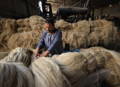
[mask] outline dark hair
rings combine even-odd
[[[54,25],[54,20],[51,18],[47,19],[46,19],[45,23],[46,21],[46,23]]]

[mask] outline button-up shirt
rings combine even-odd
[[[60,30],[56,29],[57,30],[53,33],[49,33],[48,31],[44,31],[42,35],[41,39],[38,44],[37,47],[37,48],[41,48],[44,47],[49,51],[50,51],[51,54],[59,54],[63,52],[62,38],[62,32]]]

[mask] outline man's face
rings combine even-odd
[[[44,28],[48,31],[50,31],[54,29],[54,26],[51,24],[46,23],[44,26]]]

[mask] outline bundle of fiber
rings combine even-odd
[[[118,30],[117,32],[117,28],[112,24],[114,23],[104,20],[96,20],[96,22],[95,20],[91,26],[95,28],[91,28],[92,34],[94,32],[93,36],[94,35],[93,37],[90,38],[93,38],[95,36],[98,36],[99,38],[99,44],[103,44],[103,45],[108,47],[112,44],[116,44],[117,40],[116,38],[118,37],[117,34]]]
[[[83,87],[81,86],[84,79],[85,78],[87,77],[87,72],[85,72],[85,67],[84,66],[85,60],[84,55],[83,57],[80,53],[76,52],[71,52],[67,53],[64,53],[60,55],[53,58],[55,61],[59,66],[64,75],[67,77],[72,85],[72,87]],[[79,84],[76,86],[74,85]]]
[[[8,49],[6,44],[9,38],[12,34],[16,32],[16,21],[13,19],[0,19],[0,49],[5,48],[3,49]]]
[[[35,87],[34,84],[34,79],[31,71],[26,67],[22,64],[12,63],[0,63],[0,87]]]
[[[55,63],[50,59],[44,57],[40,57],[40,58],[36,60],[32,63],[30,68],[31,68],[34,75],[35,83],[35,87],[70,87],[70,85],[66,78],[65,77],[61,72],[57,64]]]
[[[27,32],[33,30],[29,27],[19,27],[17,28],[17,32],[20,32],[18,33],[23,32]]]
[[[120,81],[120,73],[119,75],[120,69],[120,54],[114,51],[107,50],[102,48],[100,48],[94,47],[96,48],[92,48],[88,49],[88,53],[89,52],[93,55],[95,56],[97,64],[97,68],[105,68],[110,70],[111,71],[109,76],[108,76],[106,80],[108,84],[112,86],[112,87],[116,87],[116,86],[120,87],[119,83]]]
[[[89,33],[90,31],[90,23],[91,25],[90,21],[85,20],[81,21],[76,22],[78,23],[73,23],[72,27],[73,25],[73,29],[77,29],[81,31],[82,32],[84,32]]]
[[[43,25],[45,21],[42,17],[38,16],[31,16],[30,18],[20,19],[16,20],[18,28],[17,29],[18,32],[29,31],[33,30],[34,29],[38,29],[42,30],[43,26]]]
[[[29,18],[24,18],[26,19],[20,19],[16,20],[17,25],[18,27],[22,27],[29,26],[27,27],[31,26],[29,24]]]
[[[90,80],[89,76],[91,77],[91,82],[94,83],[92,81],[96,81],[97,79],[99,80],[103,80],[101,81],[106,82],[106,84],[111,86],[112,87],[117,87],[115,86],[119,85],[120,79],[120,73],[119,75],[120,69],[120,55],[119,53],[104,49],[105,48],[96,47],[92,47],[94,48],[84,49],[83,49],[79,52],[81,53],[77,52],[64,53],[58,56],[53,57],[53,61],[54,59],[58,65],[59,63],[59,67],[60,67],[62,72],[66,75],[73,87],[83,87],[85,86],[84,82],[85,83],[92,84],[89,82]],[[94,75],[94,73],[96,73],[95,76]],[[92,86],[94,84],[90,85]],[[87,79],[88,77],[89,79]],[[93,79],[94,77],[94,80]],[[99,81],[98,82],[99,84]]]
[[[9,49],[13,49],[17,47],[30,48],[35,48],[37,42],[38,42],[40,34],[41,35],[40,31],[41,32],[40,30],[31,30],[33,31],[19,33],[13,34],[8,41],[8,45],[7,43]]]
[[[43,26],[44,22],[44,19],[42,17],[38,16],[32,16],[29,18],[15,20],[13,19],[6,19],[4,18],[0,19],[0,51],[8,51],[10,47],[11,48],[14,49],[14,48],[7,46],[8,39],[9,41],[9,43],[10,43],[11,38],[12,40],[13,39],[15,35],[15,38],[16,38],[19,36],[19,33],[25,32],[29,32],[31,31],[32,32],[33,29],[33,32],[35,31],[34,30],[38,30],[42,31]],[[35,33],[33,33],[31,33],[31,35],[30,34],[30,33],[29,34],[29,35],[28,34],[24,37],[29,36],[30,36],[35,37],[33,38],[31,38],[31,41],[34,42],[35,42],[34,40],[38,39],[39,36],[35,35],[33,35]],[[14,44],[14,41],[16,40],[16,39],[13,41],[13,43],[11,43],[13,46]],[[32,44],[33,45],[37,43],[38,42]],[[20,34],[20,38],[23,34],[22,35]],[[28,39],[28,43],[29,41],[30,39]],[[38,36],[36,37],[33,36]],[[9,40],[9,37],[10,39],[10,40]],[[31,44],[31,42],[29,43]],[[28,47],[30,47],[29,45]],[[26,45],[27,47],[27,44]]]
[[[89,45],[89,43],[87,39],[88,39],[88,35],[84,33],[83,33],[79,30],[70,30],[68,31],[63,31],[63,35],[62,39],[63,37],[63,42],[64,44],[68,44],[70,49],[81,48],[90,46]]]
[[[119,46],[117,42],[118,42],[117,36],[118,38],[118,33],[117,29],[113,24],[112,22],[104,20],[100,20],[88,21],[82,20],[84,21],[80,21],[76,23],[70,24],[66,22],[62,21],[64,20],[59,20],[61,21],[56,22],[56,26],[63,30],[63,41],[65,44],[69,44],[70,48],[70,49],[81,48],[85,48],[95,46],[102,46],[108,48],[117,50],[116,48],[120,47]],[[116,47],[117,46],[119,47]]]
[[[0,60],[7,56],[9,52],[0,52]]]
[[[32,56],[33,52],[31,50],[24,48],[17,48],[13,50],[7,55],[7,56],[3,58],[0,62],[22,62],[24,65],[29,66],[30,65],[32,60]]]
[[[29,19],[29,24],[32,30],[33,29],[40,29],[40,31],[43,27],[44,22],[45,24],[45,19],[41,18],[43,17],[37,16],[31,16]]]
[[[73,29],[72,24],[67,22],[63,20],[58,20],[60,21],[56,21],[55,26],[56,28],[64,30],[69,30]]]
[[[27,19],[20,19],[16,20],[17,26],[17,32],[30,31],[32,30],[29,23],[29,18],[25,18]]]

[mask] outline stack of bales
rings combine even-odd
[[[39,35],[42,30],[43,26],[42,26],[44,23],[44,19],[42,17],[36,16],[31,16],[30,18],[20,19],[17,20],[13,19],[4,19],[6,18],[0,19],[0,51],[7,51],[11,49],[15,49],[14,48],[19,46],[24,47],[28,46],[26,47],[30,48],[32,47],[37,43],[39,36]],[[27,41],[29,43],[26,43]],[[26,42],[24,42],[25,40]]]
[[[0,86],[7,83],[10,84],[12,84],[12,86],[10,85],[9,87],[20,87],[18,86],[14,86],[14,85],[19,84],[30,85],[31,83],[32,87],[39,87],[39,86],[44,87],[87,87],[91,87],[102,86],[100,85],[104,83],[104,85],[112,87],[116,87],[117,86],[119,87],[120,77],[120,73],[119,75],[120,69],[120,54],[114,51],[112,51],[99,47],[95,47],[87,49],[82,49],[81,52],[74,52],[64,53],[60,55],[53,56],[52,58],[48,57],[41,57],[38,59],[30,63],[29,64],[27,67],[23,65],[27,65],[29,63],[25,61],[29,59],[32,60],[32,56],[29,49],[19,48],[18,48],[14,50],[9,54],[8,53],[7,61],[6,58],[0,61],[0,76],[1,74],[0,83],[1,81]],[[5,80],[8,75],[8,79],[15,77],[14,79],[8,80],[4,82],[3,81],[4,78]],[[14,84],[13,85],[14,80],[15,81],[19,81]],[[14,64],[13,62],[17,62],[19,63]],[[19,62],[24,63],[20,65]],[[23,77],[20,78],[19,75]],[[3,87],[7,87],[6,85]],[[25,86],[20,86],[22,87],[24,87]],[[9,61],[11,60],[12,62]],[[17,76],[16,74],[17,72]],[[32,72],[32,76],[31,74]],[[30,78],[29,76],[30,74]],[[34,82],[33,80],[34,78]]]
[[[72,23],[65,22],[64,20],[60,20],[55,23],[56,27],[62,30],[63,34],[63,42],[64,46],[65,44],[69,45],[70,49],[81,48],[86,48],[96,46],[101,46],[112,49],[118,50],[120,47],[120,45],[117,43],[120,41],[117,29],[113,24],[112,22],[104,20],[99,20],[89,21],[85,20],[79,21],[76,23],[70,24]],[[17,47],[21,47],[34,48],[37,43],[38,43],[39,37],[41,37],[44,21],[44,19],[38,16],[32,16],[32,17],[24,19],[12,20],[14,19],[1,19],[0,26],[1,30],[0,35],[0,50],[4,51],[5,50],[7,51],[13,49]]]
[[[118,85],[118,87],[119,87],[120,77],[120,73],[119,75],[120,69],[120,54],[116,52],[104,49],[104,48],[97,47],[93,47],[93,48],[86,49],[82,49],[80,53],[77,52],[65,53],[62,54],[57,56],[53,56],[53,60],[58,64],[61,69],[61,70],[69,80],[72,86],[73,87],[94,87],[94,86],[96,87],[98,83],[100,86],[100,82],[104,82],[105,84],[111,86],[109,87],[114,87]]]
[[[0,49],[4,50],[8,49],[7,44],[6,44],[10,36],[14,33],[16,33],[16,21],[13,19],[0,19]]]
[[[41,35],[41,31],[39,30],[33,30],[31,31],[19,33],[16,33],[12,35],[9,39],[7,44],[9,49],[13,49],[17,47],[21,47],[30,48],[35,48],[36,44],[39,40],[39,38]]]
[[[20,27],[19,28],[23,29],[21,31],[23,32],[19,32],[14,34],[9,38],[8,43],[9,44],[7,44],[9,49],[13,49],[17,47],[23,47],[30,48],[34,48],[39,39],[39,38],[41,35],[43,26],[42,26],[44,23],[45,22],[44,19],[38,16],[33,16],[28,19],[23,19],[25,20],[21,19],[16,21],[20,21],[19,22]],[[20,23],[21,20],[23,20],[23,24],[22,22]]]
[[[33,30],[34,29],[40,29],[41,31],[42,27],[41,25],[45,24],[44,23],[44,19],[42,17],[38,16],[31,16],[30,18],[20,19],[16,20],[17,26],[17,30],[18,32],[22,32],[27,31],[25,32]]]
[[[118,31],[116,27],[114,26],[112,22],[104,20],[99,20],[89,21],[83,20],[85,21],[80,21],[76,23],[71,24],[66,22],[62,20],[56,22],[56,27],[62,29],[63,31],[63,38],[64,44],[69,44],[70,48],[70,49],[81,48],[85,48],[95,46],[102,46],[107,48],[116,49],[118,45]]]
[[[24,48],[25,49],[21,48],[17,48],[13,50],[9,53],[8,54],[3,56],[3,59],[2,57],[0,63],[5,62],[17,62],[22,63],[27,66],[29,66],[31,63],[33,59],[33,55],[32,57],[33,53],[31,50]]]
[[[24,48],[16,48],[8,54],[5,58],[0,61],[0,77],[1,75],[0,82],[0,87],[32,87],[40,87],[38,86],[45,87],[71,87],[70,83],[69,82],[66,78],[62,73],[58,65],[51,60],[52,59],[45,58],[41,58],[36,60],[32,63],[31,64],[32,58],[32,51]]]

